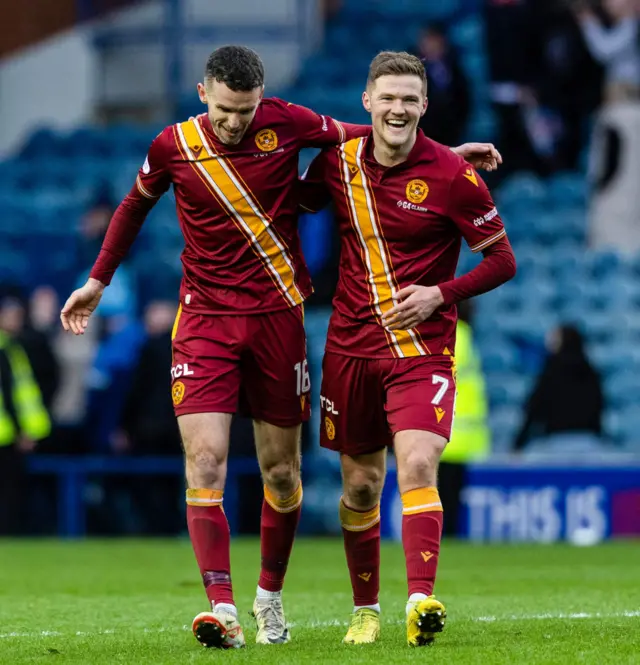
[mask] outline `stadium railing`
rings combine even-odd
[[[120,458],[97,456],[71,456],[43,455],[28,458],[28,472],[32,474],[56,476],[58,487],[57,516],[59,536],[65,538],[80,538],[86,534],[86,505],[84,499],[87,482],[91,476],[117,475],[124,476],[142,476],[167,475],[182,476],[184,472],[184,463],[181,457],[126,457]],[[238,518],[239,476],[260,472],[255,458],[229,458],[225,491],[225,510],[232,532],[236,527]]]

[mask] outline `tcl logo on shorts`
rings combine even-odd
[[[179,364],[171,368],[171,375],[172,379],[194,375],[194,371],[190,369],[188,363]]]
[[[335,408],[335,404],[330,400],[323,396],[320,397],[321,408],[326,410],[327,412],[335,415],[339,415],[339,411]]]

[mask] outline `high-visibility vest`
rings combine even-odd
[[[4,333],[0,331],[0,349],[6,353],[12,374],[12,398],[18,421],[20,432],[30,439],[37,441],[45,438],[51,433],[51,421],[43,400],[26,353],[20,345],[14,342]],[[17,433],[15,424],[5,405],[3,395],[0,389],[0,446],[9,445],[15,441]]]
[[[456,381],[457,392],[454,421],[451,440],[447,445],[441,458],[443,462],[464,463],[478,460],[488,456],[490,449],[490,430],[487,422],[488,408],[484,378],[482,372],[480,359],[473,344],[471,327],[465,321],[459,321],[457,326],[455,359],[457,372]]]

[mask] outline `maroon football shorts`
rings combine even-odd
[[[403,430],[424,430],[440,435],[449,440],[451,435],[456,393],[454,360],[452,356],[439,355],[397,359],[387,358],[372,359],[347,356],[326,351],[323,361],[323,375],[321,391],[321,446],[352,456],[374,452],[392,444],[394,434]]]
[[[306,343],[302,307],[256,315],[210,315],[179,310],[172,334],[173,359],[171,371],[172,397],[176,415],[210,412],[233,413],[238,412],[281,427],[294,426],[309,419],[310,407],[309,393],[310,385],[306,356]]]

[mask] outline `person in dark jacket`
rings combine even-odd
[[[541,64],[541,15],[538,0],[484,0],[484,21],[490,83],[489,92],[499,134],[498,141],[504,160],[504,168],[499,171],[501,178],[514,171],[533,170],[542,175],[546,173],[544,161],[539,157],[533,145],[527,121],[537,106],[536,83]]]
[[[138,361],[134,371],[122,418],[122,425],[128,436],[131,446],[131,453],[138,455],[181,455],[180,438],[174,414],[170,390],[171,378],[167,368],[172,366],[171,332],[176,312],[175,304],[160,300],[150,302],[145,311],[145,326],[147,337],[141,349]]]
[[[530,438],[540,438],[560,434],[571,434],[586,433],[600,437],[602,433],[602,419],[604,404],[601,378],[591,364],[585,353],[582,333],[573,325],[562,325],[553,333],[550,340],[551,352],[527,402],[524,421],[514,443],[514,450],[522,450],[527,444]]]
[[[115,453],[127,453],[137,456],[172,455],[179,456],[181,452],[180,436],[175,417],[171,397],[171,378],[168,369],[172,364],[171,333],[176,313],[175,303],[162,300],[153,300],[147,305],[144,316],[146,339],[142,346],[133,374],[121,421],[122,430],[115,435],[112,445]],[[115,488],[128,488],[139,511],[144,533],[156,535],[178,534],[182,526],[183,482],[181,477],[170,475],[156,477],[151,484],[141,483],[137,480],[132,484],[122,483]]]
[[[432,23],[424,28],[418,43],[418,48],[413,52],[424,62],[428,84],[428,113],[422,116],[419,126],[432,139],[445,145],[456,145],[462,141],[468,119],[470,107],[468,82],[460,65],[457,53],[448,40],[445,26],[437,23]]]

